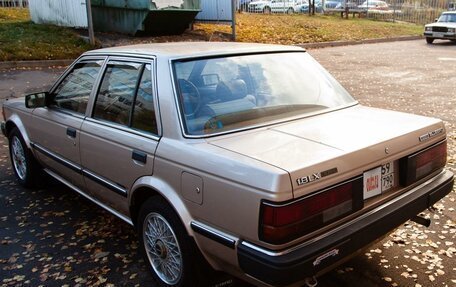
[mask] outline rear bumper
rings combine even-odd
[[[3,120],[0,124],[1,128],[1,130],[4,136],[6,137],[6,125],[4,121]]]
[[[454,181],[453,174],[448,171],[444,171],[432,179],[363,215],[347,223],[316,238],[291,249],[279,252],[267,250],[243,240],[238,246],[238,258],[241,269],[247,274],[263,282],[273,285],[285,285],[301,281],[307,277],[312,276],[336,263],[360,249],[368,245],[432,205],[452,191]]]

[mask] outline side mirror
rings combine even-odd
[[[438,22],[438,18],[435,18],[434,22]]]
[[[49,93],[47,92],[39,92],[41,93],[37,93],[26,95],[25,98],[25,104],[26,108],[34,108],[45,107],[46,105],[46,100],[48,97]]]

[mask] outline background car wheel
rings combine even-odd
[[[287,10],[287,14],[293,14],[294,12],[293,8],[290,8]]]
[[[271,8],[266,6],[263,10],[263,13],[268,14],[272,13],[271,12]]]
[[[168,204],[165,200],[160,197],[151,197],[143,204],[139,213],[137,230],[140,243],[140,249],[151,272],[158,286],[206,286],[206,281],[203,277],[207,270],[211,271],[207,262],[205,261],[192,238],[187,234],[183,225],[173,209]]]
[[[9,141],[9,145],[10,157],[13,169],[16,176],[20,184],[25,187],[29,188],[37,186],[38,180],[42,174],[41,168],[28,148],[20,132],[17,128],[13,128],[8,137]]]
[[[428,44],[432,44],[434,40],[433,38],[428,38],[427,36],[426,41]]]

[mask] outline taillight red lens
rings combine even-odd
[[[438,170],[444,167],[446,163],[447,155],[447,140],[439,143],[414,154],[400,160],[401,174],[401,184],[405,186],[409,185],[425,177],[433,172]]]
[[[362,178],[357,178],[346,183],[321,191],[297,201],[290,203],[279,204],[263,202],[261,212],[260,233],[260,237],[263,241],[274,244],[279,244],[287,242],[311,232],[352,212],[361,209],[363,204],[362,195]]]

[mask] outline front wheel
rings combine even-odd
[[[434,38],[432,38],[426,37],[426,40],[427,44],[432,44],[434,40]]]
[[[293,8],[289,8],[287,11],[287,14],[293,14],[294,13],[294,9]]]
[[[263,13],[266,14],[270,14],[271,12],[271,8],[267,6],[263,9]]]
[[[20,132],[17,128],[13,128],[8,137],[9,143],[9,149],[12,166],[15,174],[18,180],[21,185],[28,188],[35,187],[40,174],[40,168],[33,155],[26,145],[24,140]]]
[[[152,197],[145,202],[141,208],[138,218],[138,225],[137,229],[141,251],[145,258],[153,277],[159,286],[203,286],[201,268],[206,265],[192,238],[188,236],[185,229],[176,213],[165,200],[159,197]]]

